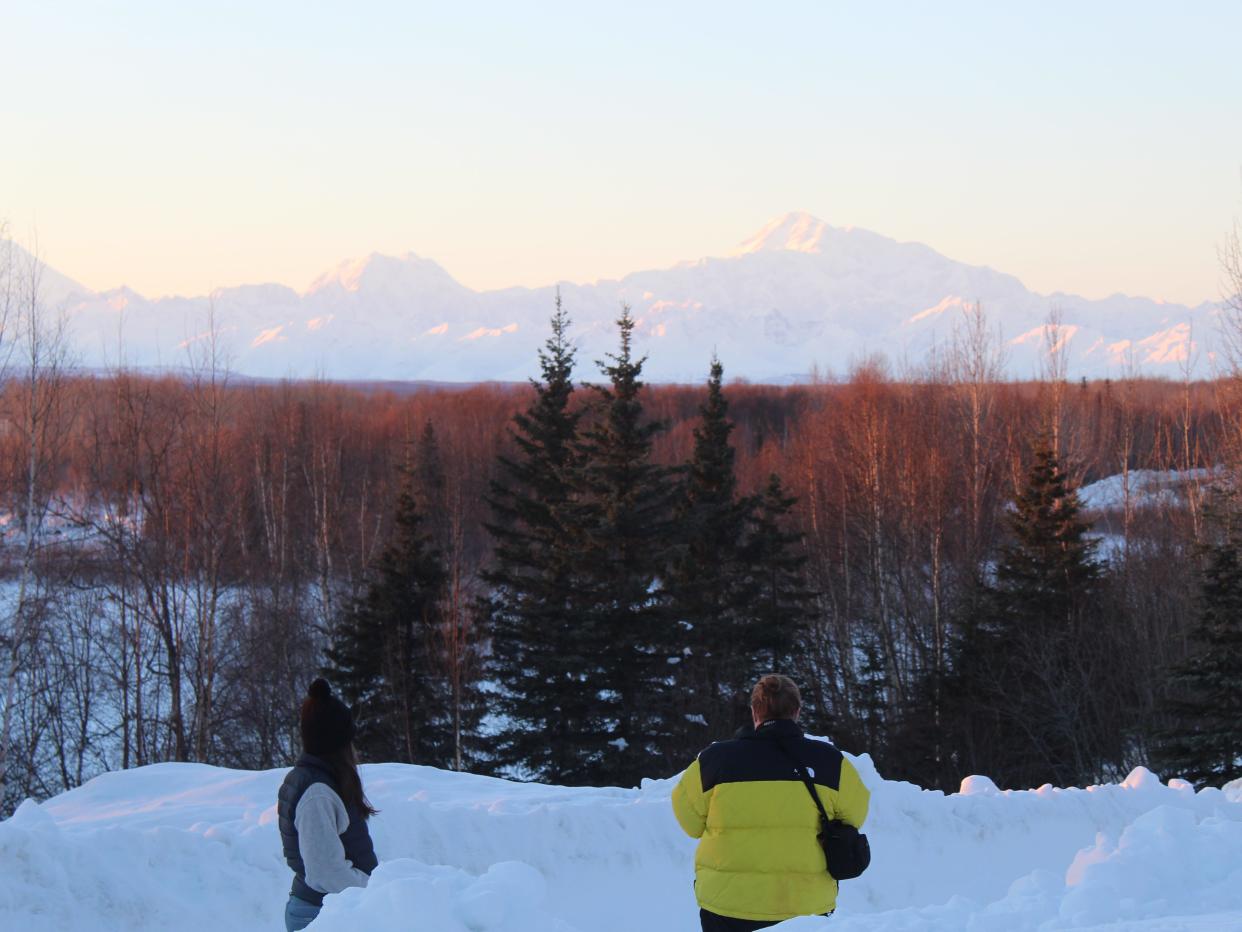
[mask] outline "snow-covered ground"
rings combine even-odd
[[[1186,502],[1187,490],[1192,486],[1208,486],[1214,478],[1214,470],[1199,468],[1187,470],[1131,470],[1128,476],[1119,473],[1083,486],[1079,491],[1079,499],[1085,510],[1098,512],[1124,509],[1128,493],[1132,508],[1176,507]]]
[[[874,793],[868,829],[875,860],[865,877],[845,884],[835,919],[798,919],[780,926],[793,932],[827,930],[1242,929],[1242,785],[1196,792],[1180,780],[1166,786],[1141,768],[1120,785],[1001,793],[985,778],[970,778],[953,796],[881,779],[865,756],[857,764]],[[685,932],[698,928],[691,887],[694,842],[680,834],[668,807],[672,781],[649,781],[637,789],[572,789],[517,783],[414,766],[383,764],[363,768],[368,794],[381,811],[371,824],[382,862],[369,887],[330,898],[313,930],[411,930],[415,932]],[[280,857],[274,802],[283,771],[247,772],[184,764],[164,764],[103,776],[41,805],[29,801],[0,826],[0,928],[18,930],[280,930],[289,874]]]

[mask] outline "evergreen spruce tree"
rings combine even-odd
[[[980,616],[965,619],[955,662],[959,747],[969,749],[972,758],[964,764],[973,772],[987,773],[1006,785],[1025,788],[1048,782],[1066,786],[1089,779],[1099,770],[1103,738],[1092,730],[1097,720],[1092,707],[1092,670],[1105,663],[1102,626],[1095,624],[1090,610],[1098,594],[1101,569],[1095,555],[1097,541],[1088,536],[1089,525],[1081,518],[1079,502],[1050,445],[1043,438],[1036,445],[1034,461],[1008,521],[1013,543],[1003,548],[993,583],[979,602]]]
[[[416,507],[423,520],[425,530],[436,550],[443,554],[448,552],[450,545],[450,525],[444,468],[439,439],[432,422],[428,419],[421,430],[409,464],[410,474],[410,485]]]
[[[640,394],[643,359],[634,359],[632,344],[634,322],[627,307],[619,321],[620,351],[599,364],[609,384],[592,386],[597,396],[590,427],[582,434],[571,522],[572,542],[580,552],[576,583],[584,603],[579,618],[589,658],[585,688],[590,695],[601,731],[584,746],[594,781],[633,786],[644,777],[674,770],[676,741],[683,730],[676,717],[683,715],[675,690],[683,650],[669,613],[663,575],[670,563],[675,489],[672,471],[652,461],[653,440],[667,425],[645,418]]]
[[[367,588],[345,612],[332,633],[326,673],[332,677],[344,699],[354,707],[358,728],[356,743],[361,754],[368,759],[409,762],[445,767],[453,760],[453,741],[445,711],[441,636],[441,611],[446,575],[440,554],[429,538],[415,496],[415,471],[407,464],[398,495],[392,537],[372,568]]]
[[[931,689],[940,688],[942,717],[938,737],[944,745],[941,789],[951,790],[966,775],[987,773],[991,759],[990,748],[996,728],[995,716],[987,715],[980,705],[989,694],[988,659],[985,649],[990,647],[991,632],[987,630],[986,621],[992,601],[992,590],[981,569],[977,574],[967,579],[953,597],[950,620],[947,629],[948,636],[946,668],[939,682],[930,679],[926,685]]]
[[[1042,630],[1067,631],[1085,595],[1093,591],[1100,577],[1100,566],[1095,555],[1098,541],[1088,536],[1089,524],[1080,517],[1081,505],[1050,446],[1042,441],[1036,446],[1034,463],[1028,475],[1025,486],[1016,499],[1009,523],[1015,542],[1005,548],[997,572],[997,586],[1001,592],[1022,593],[1022,600],[1010,600],[1010,608],[1024,624]]]
[[[949,792],[955,791],[960,784],[960,777],[954,780],[947,757],[942,722],[944,700],[937,690],[939,677],[935,669],[930,667],[915,672],[904,699],[888,716],[885,729],[887,740],[884,754],[876,755],[877,763],[886,774],[893,773],[892,779],[906,780],[928,789],[939,788]]]
[[[489,589],[484,606],[491,634],[490,674],[497,684],[494,708],[503,726],[494,743],[495,762],[511,772],[547,782],[572,785],[588,783],[605,748],[604,726],[590,697],[589,674],[598,672],[597,646],[587,639],[576,580],[578,556],[566,519],[572,494],[571,476],[578,460],[577,435],[580,414],[572,407],[574,351],[568,335],[570,321],[558,295],[549,338],[539,355],[542,379],[532,382],[534,397],[528,407],[514,416],[510,432],[514,453],[501,456],[489,497],[492,517],[487,526],[494,544],[494,559],[483,578]]]
[[[791,513],[798,499],[787,492],[779,476],[773,472],[755,504],[747,556],[755,580],[753,608],[742,642],[752,658],[752,675],[767,672],[784,672],[791,668],[797,648],[812,614],[814,594],[807,586],[805,573],[806,557],[801,533],[790,528]]]
[[[749,683],[768,672],[786,673],[807,686],[804,691],[803,725],[820,733],[838,736],[840,723],[823,701],[823,691],[811,685],[816,671],[807,668],[805,646],[816,607],[816,593],[808,582],[803,534],[793,526],[792,515],[798,498],[789,493],[779,475],[773,472],[754,501],[750,517],[751,524],[744,559],[754,582],[747,590],[750,600],[738,640],[750,663]],[[740,705],[735,706],[735,718],[746,720],[748,696],[742,695]]]
[[[1193,633],[1194,649],[1189,658],[1175,669],[1170,682],[1176,697],[1171,704],[1172,729],[1164,736],[1161,752],[1163,768],[1170,776],[1180,776],[1202,784],[1220,785],[1242,777],[1242,559],[1242,537],[1234,533],[1211,549],[1204,577],[1199,617]]]
[[[676,509],[676,547],[667,580],[670,607],[683,648],[684,660],[676,666],[678,699],[682,704],[682,715],[677,718],[683,731],[670,751],[685,759],[737,727],[739,696],[747,693],[754,673],[746,650],[739,642],[747,607],[755,602],[760,585],[746,565],[746,545],[753,502],[736,494],[735,451],[729,439],[734,426],[728,418],[728,404],[722,389],[723,366],[713,357],[707,395],[694,434],[694,455],[683,473]]]

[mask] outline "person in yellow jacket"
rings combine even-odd
[[[818,841],[820,815],[793,761],[807,770],[830,818],[861,828],[868,812],[869,793],[852,764],[833,745],[805,737],[797,722],[801,706],[800,690],[787,676],[767,675],[752,690],[751,703],[754,731],[707,747],[683,774],[671,797],[678,824],[692,837],[700,839],[695,858],[695,887],[703,932],[751,932],[797,916],[830,914],[835,908],[838,884],[827,872],[824,852]]]

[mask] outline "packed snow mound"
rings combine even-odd
[[[1242,779],[1238,779],[1227,784],[1223,787],[1223,791],[1228,799],[1232,802],[1238,803],[1242,803]]]
[[[837,932],[844,930],[1242,929],[1242,786],[1198,791],[1179,779],[1166,785],[1141,767],[1120,784],[1074,789],[1000,790],[986,777],[969,777],[960,793],[950,795],[880,778],[866,756],[854,760],[874,796],[867,830],[875,856],[864,877],[845,883],[834,919],[794,919],[777,927],[784,932]],[[646,781],[640,788],[567,788],[512,782],[409,765],[381,764],[362,768],[368,794],[381,811],[371,824],[381,862],[368,887],[329,897],[312,930],[395,930],[429,932],[685,932],[698,927],[692,888],[694,841],[683,836],[670,813],[671,780]],[[243,772],[190,764],[163,764],[103,776],[41,805],[29,801],[0,826],[0,928],[31,930],[279,930],[291,875],[281,859],[274,800],[285,771]]]

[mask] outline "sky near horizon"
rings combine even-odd
[[[125,284],[151,297],[270,280],[301,288],[339,261],[375,251],[430,257],[474,289],[595,280],[729,251],[775,215],[803,209],[830,223],[926,243],[951,258],[1015,274],[1032,290],[1102,296],[1120,291],[1193,304],[1222,294],[1217,250],[1242,208],[1242,3],[781,3],[584,3],[215,2],[0,2],[0,219],[56,269],[97,290]]]

